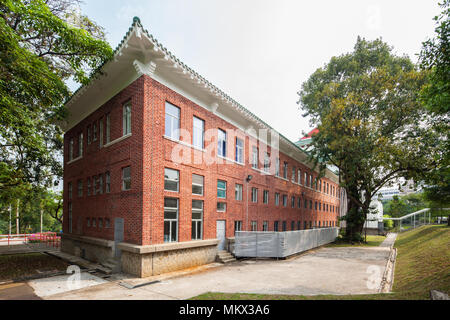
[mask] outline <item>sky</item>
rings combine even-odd
[[[113,48],[117,46],[131,25],[134,16],[138,16],[143,26],[170,51],[185,63],[288,138],[295,141],[311,129],[308,119],[303,116],[298,104],[298,92],[303,84],[316,69],[324,66],[332,57],[351,52],[358,35],[370,40],[380,37],[391,46],[397,55],[408,55],[415,63],[423,41],[433,36],[435,27],[432,18],[440,12],[437,0],[339,0],[280,0],[274,1],[254,0],[85,0],[80,9],[84,14],[105,28],[107,40]]]

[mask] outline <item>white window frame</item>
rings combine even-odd
[[[238,163],[244,164],[244,141],[241,139],[237,137],[236,138],[236,142],[235,153],[236,151],[235,160]]]
[[[170,138],[175,140],[179,140],[180,138],[181,109],[178,107],[166,101],[165,106],[165,135]],[[177,114],[173,114],[171,110],[169,109],[177,110]]]
[[[264,190],[263,193],[263,202],[264,204],[268,204],[269,202],[269,190]]]
[[[227,153],[227,135],[226,131],[222,130],[223,129],[218,129],[218,148],[217,152],[218,156],[223,157],[225,158]]]
[[[122,191],[126,191],[131,190],[131,166],[127,166],[122,168]],[[124,175],[125,173],[125,169],[129,169],[129,177],[125,177]],[[129,188],[126,188],[126,181],[128,181],[129,179]]]
[[[195,195],[203,196],[204,194],[204,176],[196,174],[192,174],[192,186],[200,186],[201,188],[201,193],[194,193],[194,192],[192,189],[192,194]],[[194,182],[194,176],[201,177],[202,179],[202,184],[201,184]]]
[[[199,149],[204,149],[204,141],[205,121],[195,116],[193,118],[193,138],[192,142],[193,146]],[[201,127],[198,126],[198,124],[201,124]],[[200,137],[197,136],[200,135]]]
[[[224,208],[219,210],[220,209],[216,207],[218,213],[219,212],[226,212],[227,203],[225,202],[218,201],[217,204],[218,205],[220,203],[224,205]]]
[[[179,224],[178,225],[179,211],[179,199],[177,198],[169,198],[171,199],[175,199],[178,206],[174,207],[166,207],[164,204],[164,224],[163,228],[165,229],[165,226],[166,222],[169,222],[169,238],[167,239],[165,234],[164,233],[165,231],[163,230],[164,241],[165,243],[172,242],[178,242]],[[172,240],[172,223],[176,223],[176,231],[175,240]],[[166,218],[165,215],[166,212],[175,212],[176,214],[176,218]]]
[[[164,168],[164,189],[165,191],[174,192],[179,192],[180,188],[180,174],[179,170],[174,169],[170,168]],[[166,189],[165,182],[167,181],[176,182],[177,186],[177,190],[174,190]],[[176,172],[177,174],[177,179],[172,179],[166,178],[166,170],[169,171]]]
[[[131,111],[132,113],[131,106],[131,102],[129,101],[123,105],[123,136],[125,136],[131,134],[132,130],[131,125]]]
[[[226,199],[227,193],[227,181],[218,179],[217,181],[217,198],[220,199]],[[219,188],[219,181],[225,183],[225,187],[223,188]],[[223,197],[219,196],[219,192],[218,191],[221,190],[225,192],[225,196]]]
[[[252,187],[251,192],[251,202],[256,203],[258,202],[258,189],[254,187]]]
[[[204,202],[201,200],[197,200],[193,199],[192,202],[192,214],[196,213],[200,213],[201,214],[201,218],[193,218],[192,216],[191,231],[191,240],[202,240],[203,238],[203,222]],[[201,209],[196,208],[195,209],[193,205],[194,201],[198,201],[202,204]],[[200,237],[197,233],[198,228],[198,224],[200,224]],[[192,236],[195,231],[195,237]],[[195,229],[193,228],[195,225]]]
[[[254,146],[252,146],[252,168],[257,169],[258,169],[258,159],[259,155],[258,154],[259,152],[258,147]]]
[[[243,195],[243,185],[241,184],[235,184],[235,200],[240,201],[242,201]]]

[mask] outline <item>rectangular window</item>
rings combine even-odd
[[[300,230],[301,228],[301,221],[298,221],[297,224],[297,230]]]
[[[90,196],[91,194],[91,179],[89,178],[87,178],[87,195]]]
[[[286,162],[284,162],[283,171],[283,178],[286,179],[288,178],[288,163]]]
[[[97,189],[97,176],[93,176],[92,181],[93,179],[93,195],[96,195]]]
[[[313,179],[312,175],[309,175],[309,187],[312,188],[312,183]]]
[[[263,224],[262,231],[268,231],[268,221],[263,221]]]
[[[111,189],[110,182],[110,172],[106,172],[105,175],[106,189],[106,193],[110,193]]]
[[[295,198],[293,195],[291,198],[291,207],[294,208],[295,208]]]
[[[243,185],[239,184],[235,184],[235,200],[242,201]]]
[[[308,184],[308,175],[305,171],[304,176],[304,184],[307,188]]]
[[[102,117],[99,121],[99,146],[102,147],[103,145],[103,137],[104,133],[103,124],[103,119]]]
[[[226,203],[222,202],[217,202],[217,212],[226,212]]]
[[[72,204],[70,201],[68,204],[68,223],[69,233],[72,233]]]
[[[226,152],[227,136],[226,132],[224,130],[218,129],[218,155],[222,157],[226,157]]]
[[[98,224],[99,228],[102,228],[103,226],[103,219],[101,218],[99,218]]]
[[[307,229],[307,221],[304,221],[304,225],[303,228],[306,229]]]
[[[302,179],[301,170],[298,170],[298,184],[302,184]]]
[[[110,219],[109,218],[105,218],[105,228],[110,228]]]
[[[99,188],[98,193],[101,194],[103,193],[103,174],[100,174],[99,177]]]
[[[283,206],[286,207],[287,205],[287,195],[283,195]]]
[[[69,143],[69,161],[72,160],[73,160],[74,143],[74,139],[72,138],[70,138]]]
[[[95,121],[93,124],[93,141],[97,141],[97,125]]]
[[[287,223],[288,222],[284,221],[282,223],[282,231],[287,231]]]
[[[270,156],[266,151],[264,158],[264,172],[265,172],[269,173],[270,169]]]
[[[107,144],[111,141],[110,138],[110,133],[111,129],[110,124],[110,114],[109,112],[106,116],[106,144]]]
[[[241,231],[242,227],[242,221],[235,221],[234,224],[234,229],[235,235],[237,231]]]
[[[86,218],[86,219],[87,224],[86,222],[88,228],[89,227],[91,226],[90,218]]]
[[[172,169],[166,168],[164,170],[164,190],[178,192],[179,190],[179,172],[180,171]]]
[[[278,176],[280,175],[280,159],[278,158],[276,158],[276,164],[275,171],[275,175]]]
[[[258,189],[256,188],[252,188],[251,193],[251,201],[255,203],[259,200],[257,200],[258,198]]]
[[[278,206],[279,204],[280,194],[279,193],[275,193],[275,205]]]
[[[131,170],[130,166],[129,166],[122,169],[122,190],[130,190],[131,188]]]
[[[279,221],[274,221],[274,231],[278,232],[279,226]]]
[[[165,134],[166,136],[176,140],[179,140],[180,136],[180,108],[177,107],[166,101],[165,106]]]
[[[203,195],[204,183],[204,177],[200,175],[193,174],[192,177],[192,192],[193,194],[202,196]]]
[[[219,198],[226,199],[226,189],[227,185],[226,181],[218,180],[217,183],[217,197]]]
[[[296,174],[296,168],[294,167],[292,168],[292,172],[291,181],[294,182],[295,182]]]
[[[200,149],[204,149],[204,121],[194,116],[193,119],[193,146]]]
[[[243,140],[236,138],[236,150],[235,161],[239,163],[244,163],[244,147]]]
[[[83,156],[83,133],[80,133],[78,139],[78,156],[81,157]]]
[[[83,195],[83,182],[82,180],[78,180],[78,197],[82,197]]]
[[[301,206],[301,199],[302,198],[298,197],[298,207],[300,210]]]
[[[89,124],[87,127],[87,141],[88,145],[91,144],[91,127]]]
[[[315,200],[314,205],[314,210],[318,211],[317,210],[317,203]]]
[[[252,167],[258,169],[258,148],[254,146],[252,148]]]
[[[291,231],[294,231],[295,229],[295,222],[293,221],[291,221]]]
[[[203,201],[199,200],[192,200],[192,223],[191,236],[192,240],[201,240],[202,238],[202,233],[203,211]]]
[[[178,241],[178,199],[174,198],[165,198],[164,201],[164,242],[174,242]]]
[[[327,189],[326,193],[329,194],[329,184],[327,182]]]
[[[129,102],[123,106],[123,136],[130,134],[131,134],[131,103]]]
[[[322,180],[319,180],[319,191],[321,192],[326,190],[323,190],[322,189]],[[325,183],[324,185],[324,189],[325,189]]]
[[[69,182],[68,185],[68,199],[72,199],[72,182]]]
[[[304,203],[304,208],[307,209],[308,203],[308,202],[305,198]]]
[[[257,228],[257,221],[251,221],[251,231],[258,231]]]
[[[263,193],[263,202],[264,204],[268,204],[269,202],[269,192],[268,190],[264,190]]]

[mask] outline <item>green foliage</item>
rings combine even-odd
[[[393,199],[383,202],[383,212],[394,217],[400,217],[410,213],[412,213],[431,206],[429,202],[425,198],[423,193],[414,193],[416,194],[411,194],[400,197],[398,196],[394,196]]]
[[[384,228],[385,230],[389,230],[393,228],[394,226],[394,222],[391,220],[384,220]],[[389,218],[392,216],[388,215],[383,215],[384,218]]]
[[[299,93],[302,110],[311,118],[311,125],[318,128],[319,132],[312,137],[311,159],[324,159],[320,166],[322,170],[326,164],[335,165],[339,170],[340,186],[346,189],[349,200],[349,211],[346,216],[347,230],[351,238],[361,233],[366,214],[369,210],[370,201],[381,187],[401,177],[417,181],[423,178],[424,174],[436,165],[435,153],[440,137],[433,128],[433,117],[419,101],[419,93],[426,80],[425,74],[417,70],[408,57],[394,55],[390,46],[380,40],[367,41],[358,37],[353,52],[332,58],[329,63],[315,71],[303,85]]]
[[[112,56],[112,51],[109,45],[102,39],[103,33],[99,27],[84,16],[76,15],[72,5],[78,2],[74,0],[59,1],[53,0],[46,1],[40,0],[0,0],[0,116],[2,123],[0,127],[0,193],[7,193],[11,188],[28,183],[37,186],[49,186],[63,173],[60,161],[62,153],[62,131],[59,125],[66,115],[63,103],[71,94],[64,81],[70,77],[83,84],[87,83],[89,70],[95,69]]]

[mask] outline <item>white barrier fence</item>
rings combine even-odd
[[[235,241],[234,253],[236,257],[265,257],[282,258],[320,246],[334,241],[339,233],[339,228],[335,227],[331,228],[327,228],[300,230],[296,231],[276,232],[241,231],[236,232]]]

